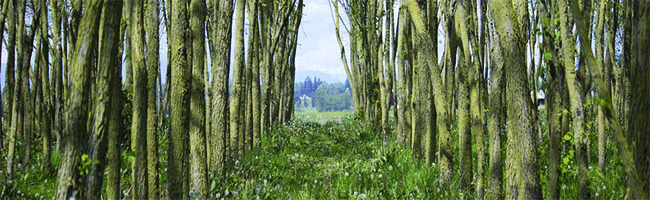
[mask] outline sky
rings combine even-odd
[[[340,48],[337,41],[334,23],[328,0],[306,0],[303,12],[303,16],[298,39],[298,46],[296,58],[296,69],[298,72],[303,71],[318,71],[326,73],[342,81],[347,78],[340,55]],[[342,32],[341,34],[346,40],[347,33]]]
[[[296,81],[304,81],[298,77],[312,76],[317,75],[326,79],[326,81],[338,81],[342,82],[347,79],[340,55],[340,48],[336,38],[335,27],[330,8],[329,0],[305,0],[302,21],[299,31],[298,44],[296,55]],[[160,54],[161,74],[164,78],[166,71],[166,66],[168,61],[167,54],[167,44],[164,27],[161,22],[160,45]],[[7,60],[6,41],[6,37],[3,37],[2,54],[0,60],[2,68],[0,74],[0,85],[4,86],[4,74],[6,70],[5,65]],[[346,45],[347,45],[347,33],[343,32],[341,34]],[[208,63],[210,61],[207,55]],[[122,70],[124,76],[125,70]],[[234,47],[232,52],[234,54]]]

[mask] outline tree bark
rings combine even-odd
[[[85,11],[79,25],[79,29],[84,30],[78,33],[76,43],[70,68],[70,73],[73,84],[71,84],[70,97],[67,101],[65,116],[65,129],[63,137],[65,141],[64,144],[61,162],[59,168],[55,198],[60,199],[79,198],[84,187],[80,185],[79,176],[79,172],[77,167],[80,160],[82,150],[81,139],[86,137],[86,124],[88,117],[87,105],[90,100],[90,69],[92,69],[92,53],[96,46],[98,31],[98,21],[100,18],[100,11],[103,4],[98,0],[89,0],[85,2]]]
[[[146,83],[147,93],[147,125],[146,129],[147,169],[147,179],[148,199],[159,199],[159,175],[158,136],[158,132],[157,98],[157,82],[159,75],[160,64],[159,57],[159,4],[158,0],[148,0],[148,6],[145,6],[145,20],[147,40],[146,57],[147,79]],[[158,109],[161,115],[164,115],[162,109]]]
[[[171,34],[170,41],[171,52],[172,72],[171,92],[170,96],[171,104],[171,132],[169,140],[168,161],[169,161],[168,174],[168,190],[170,199],[189,199],[189,192],[185,186],[189,181],[187,175],[189,169],[187,161],[188,143],[190,112],[190,80],[191,70],[189,61],[190,47],[188,42],[190,38],[189,14],[186,5],[188,0],[172,0],[171,23],[171,30],[167,33]]]
[[[192,54],[193,58],[192,62],[191,105],[190,132],[190,173],[191,177],[190,196],[193,199],[203,199],[207,198],[208,187],[207,174],[205,131],[205,92],[204,88],[205,84],[203,80],[205,60],[205,27],[206,3],[198,0],[191,0],[190,7],[191,16],[190,23],[192,31]]]

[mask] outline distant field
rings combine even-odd
[[[317,122],[322,124],[328,121],[339,121],[344,117],[352,114],[352,112],[325,112],[309,111],[307,112],[295,112],[295,118],[300,120],[307,121]]]

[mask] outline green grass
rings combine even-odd
[[[412,159],[411,151],[393,142],[383,144],[380,134],[369,125],[351,117],[345,117],[341,121],[322,124],[298,120],[286,126],[279,128],[263,139],[261,147],[249,154],[236,166],[237,170],[227,176],[226,184],[211,196],[217,198],[254,199],[258,197],[262,199],[325,199],[361,199],[366,198],[403,199],[412,198],[419,199],[446,198],[457,199],[470,196],[457,191],[457,182],[441,184],[437,179],[437,168]]]
[[[353,114],[351,113],[353,112],[320,112],[313,110],[306,110],[303,112],[295,112],[294,114],[296,119],[303,121],[315,122],[323,124],[330,121],[340,121],[345,117]]]
[[[474,199],[473,188],[465,190],[459,189],[458,178],[458,156],[454,154],[454,177],[452,183],[441,183],[438,178],[438,170],[436,165],[428,166],[423,161],[413,159],[411,149],[396,143],[393,138],[388,138],[387,143],[383,144],[381,136],[377,130],[370,125],[348,113],[311,113],[296,113],[296,119],[285,125],[278,127],[263,137],[260,147],[250,152],[223,176],[210,180],[210,199],[289,199],[361,199],[365,197],[371,199]],[[0,199],[53,199],[56,182],[56,168],[45,172],[41,167],[40,140],[35,140],[31,163],[27,167],[17,164],[16,173],[13,180],[8,180],[5,173],[6,159],[0,159]],[[625,175],[620,157],[615,143],[611,140],[607,145],[607,154],[606,173],[600,172],[596,164],[595,150],[597,143],[592,141],[591,168],[587,174],[591,179],[591,189],[594,199],[623,199],[625,192]],[[562,199],[577,199],[577,168],[573,157],[570,131],[565,136],[561,165],[560,189]],[[548,158],[548,137],[545,130],[545,122],[542,117],[541,124],[544,131],[544,145],[538,148],[539,168],[542,189],[545,194],[546,173]],[[127,197],[131,187],[129,153],[123,146],[121,178],[123,197]],[[159,137],[160,151],[161,189],[162,197],[166,197],[167,136]],[[454,152],[457,152],[457,134],[454,123],[452,127],[452,141]],[[52,160],[55,167],[59,163],[58,154],[54,153]],[[595,142],[597,135],[590,130],[587,136]],[[0,157],[6,158],[4,151],[0,151]],[[21,147],[16,155],[22,155]],[[167,128],[160,131],[167,134]]]

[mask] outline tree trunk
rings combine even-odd
[[[502,52],[498,53],[503,56],[505,71],[509,73],[509,77],[506,82],[507,111],[508,127],[507,133],[508,137],[506,156],[506,180],[505,195],[506,199],[524,198],[525,199],[538,199],[542,198],[537,165],[537,154],[534,142],[535,137],[533,115],[530,104],[531,104],[526,73],[525,58],[525,23],[526,17],[522,13],[526,11],[526,7],[525,2],[514,3],[508,0],[492,2],[490,9],[498,32],[497,43]],[[518,14],[512,17],[512,13]]]
[[[77,39],[70,68],[71,80],[74,80],[69,93],[71,98],[67,102],[65,115],[66,121],[64,134],[63,135],[64,141],[63,151],[60,163],[57,182],[56,199],[61,199],[78,198],[82,194],[83,188],[80,184],[79,176],[80,172],[77,167],[80,160],[82,143],[81,139],[86,137],[86,124],[89,112],[86,105],[90,102],[89,94],[90,92],[90,69],[92,69],[92,53],[96,46],[101,5],[100,0],[89,0],[85,2],[85,11],[79,25],[79,29],[84,31],[79,32],[77,37],[82,39]]]
[[[213,95],[211,108],[213,116],[211,117],[212,123],[212,129],[210,137],[211,145],[210,162],[209,166],[211,177],[221,176],[224,173],[229,139],[229,94],[228,90],[229,86],[229,75],[231,40],[233,9],[233,0],[225,0],[223,1],[213,1],[212,5],[216,7],[211,10],[218,13],[211,18],[213,30],[212,35],[215,41],[215,49],[210,51],[216,51],[215,59],[211,62],[212,66],[212,85]]]
[[[230,106],[230,147],[231,155],[233,160],[239,160],[243,153],[244,149],[240,144],[240,138],[239,138],[242,126],[241,106],[243,102],[244,93],[242,80],[245,67],[244,58],[244,8],[245,4],[244,0],[236,0],[235,13],[235,47],[234,74],[232,86],[232,92]]]
[[[157,96],[156,88],[159,75],[159,70],[160,66],[159,57],[159,5],[158,0],[148,0],[148,6],[145,6],[145,20],[147,40],[146,58],[147,78],[147,125],[146,129],[147,169],[147,177],[148,199],[159,199],[159,171],[158,140],[158,128],[157,104],[156,100]],[[162,109],[159,109],[162,115]]]
[[[13,117],[13,110],[12,110],[14,101],[15,73],[15,58],[16,36],[16,24],[15,20],[16,16],[16,8],[15,1],[11,0],[8,0],[3,3],[7,5],[7,9],[2,9],[7,12],[3,12],[7,17],[7,26],[8,24],[7,33],[8,36],[7,41],[7,57],[5,75],[4,101],[3,110],[4,110],[3,119],[3,128],[5,133],[8,133],[7,138],[0,141],[0,146],[4,149],[4,145],[1,144],[5,142],[5,140],[11,140],[12,138],[11,134],[12,134],[11,126]]]
[[[188,42],[190,38],[190,32],[188,11],[186,6],[188,2],[185,0],[172,0],[171,23],[171,30],[167,33],[171,34],[170,40],[172,69],[171,73],[172,77],[170,98],[171,102],[171,132],[169,140],[168,161],[169,161],[168,174],[168,190],[170,199],[189,199],[189,192],[185,186],[189,180],[186,174],[188,172],[187,153],[189,149],[187,146],[189,132],[190,114],[190,80],[191,70],[189,61],[190,47]]]
[[[51,10],[52,15],[51,16],[53,28],[53,40],[54,52],[52,60],[52,66],[53,86],[55,91],[53,103],[54,103],[54,134],[56,138],[56,144],[55,150],[60,153],[60,146],[62,143],[63,121],[63,112],[64,104],[63,98],[64,94],[63,81],[63,54],[61,36],[61,26],[59,8],[59,0],[50,0]]]
[[[419,46],[420,50],[425,56],[425,60],[430,69],[434,86],[434,100],[436,111],[436,118],[439,135],[438,133],[439,149],[439,168],[441,173],[441,177],[444,183],[450,181],[452,177],[453,161],[451,145],[451,138],[449,118],[447,114],[447,102],[445,96],[446,92],[440,76],[440,68],[438,67],[436,55],[434,49],[433,41],[426,26],[425,27],[423,18],[417,2],[413,0],[409,0],[407,4],[409,12],[414,24],[417,35],[424,44]]]
[[[25,69],[23,68],[24,46],[25,18],[25,0],[21,0],[17,2],[18,4],[18,28],[16,36],[16,45],[17,53],[16,60],[18,61],[16,64],[16,81],[14,87],[9,89],[14,91],[13,94],[13,99],[11,115],[12,116],[10,132],[8,138],[7,167],[7,177],[12,180],[15,156],[15,152],[17,137],[23,134],[23,118],[24,114],[23,109],[23,105],[24,101],[21,89],[23,76]]]
[[[83,198],[90,199],[97,199],[101,198],[101,189],[103,181],[105,164],[106,164],[107,138],[112,135],[107,135],[111,126],[120,125],[110,121],[111,113],[108,109],[113,109],[111,105],[113,101],[119,101],[114,94],[117,91],[121,91],[120,87],[113,87],[112,82],[121,77],[121,54],[118,54],[120,44],[119,42],[122,1],[104,0],[104,4],[101,13],[99,36],[99,40],[96,82],[95,105],[93,113],[94,122],[90,132],[92,133],[89,143],[89,157],[92,162],[97,162],[90,166],[90,172],[85,179],[86,188]]]
[[[133,79],[131,92],[133,92],[131,138],[131,150],[135,155],[134,159],[132,162],[132,168],[131,172],[133,193],[132,194],[133,199],[146,199],[148,190],[147,187],[147,107],[148,109],[147,67],[145,63],[145,43],[144,20],[144,0],[134,0],[132,4],[130,23],[131,35],[130,35],[131,45],[131,55],[133,71]]]
[[[207,174],[205,132],[205,92],[204,88],[205,84],[203,80],[205,60],[205,25],[206,3],[198,0],[192,0],[190,4],[192,37],[192,54],[193,58],[192,62],[191,105],[190,132],[190,172],[191,176],[190,197],[194,199],[203,199],[207,198],[208,187]]]

